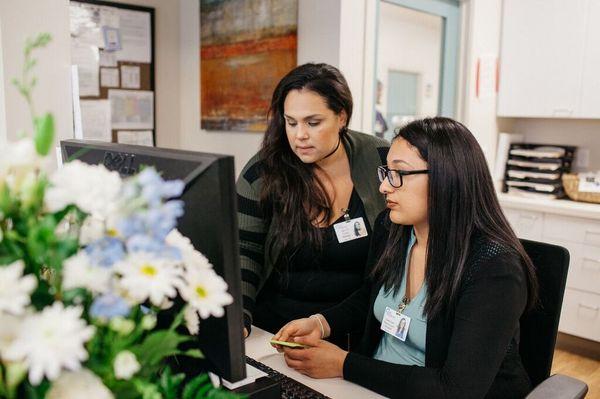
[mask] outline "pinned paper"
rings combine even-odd
[[[108,91],[108,96],[111,106],[111,111],[112,125],[113,129],[130,129],[149,130],[154,129],[153,108],[153,92],[149,91],[117,90],[112,89]]]
[[[140,66],[121,66],[121,88],[137,89],[141,88],[140,87]]]
[[[100,68],[100,85],[103,87],[119,87],[119,68]]]

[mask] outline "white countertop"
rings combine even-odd
[[[505,208],[517,209],[541,212],[545,212],[569,216],[600,220],[600,204],[587,203],[583,202],[578,202],[565,199],[534,199],[521,197],[504,193],[497,193],[501,206]]]
[[[315,379],[304,375],[288,367],[283,357],[283,354],[278,353],[268,342],[274,335],[255,326],[252,326],[251,333],[245,342],[246,351],[246,355],[274,369],[323,394],[332,398],[348,399],[351,398],[372,399],[385,398],[374,392],[353,383],[346,381],[341,378]]]

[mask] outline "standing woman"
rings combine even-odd
[[[387,165],[379,167],[380,190],[385,196],[388,209],[376,222],[373,235],[373,270],[369,281],[345,301],[319,315],[323,330],[311,318],[292,321],[276,335],[276,339],[294,341],[311,345],[311,349],[285,350],[285,357],[289,366],[316,378],[340,376],[389,397],[424,398],[522,398],[532,389],[519,355],[519,320],[523,313],[536,303],[537,284],[532,263],[502,213],[483,153],[472,134],[461,123],[440,117],[416,121],[401,129],[394,139],[387,157]],[[319,339],[333,332],[344,331],[357,326],[365,326],[363,338],[356,351],[350,353]],[[397,334],[403,322],[405,333]]]
[[[346,80],[335,67],[325,64],[304,64],[290,71],[279,83],[274,91],[270,108],[268,126],[260,151],[245,166],[237,182],[240,247],[244,309],[245,335],[249,334],[251,323],[274,333],[290,320],[311,315],[338,303],[361,286],[363,282],[372,226],[379,212],[386,206],[379,192],[375,170],[386,156],[390,144],[373,136],[351,131],[347,127],[352,115],[353,101]],[[353,227],[356,222],[367,232],[367,236],[355,237]]]

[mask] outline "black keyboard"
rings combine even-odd
[[[281,398],[284,399],[331,399],[330,398],[295,380],[271,368],[266,365],[246,356],[246,363],[264,372],[273,380],[277,382],[281,385]]]

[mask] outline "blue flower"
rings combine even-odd
[[[127,240],[126,246],[128,252],[147,252],[155,254],[159,257],[180,260],[182,259],[179,249],[165,244],[164,240],[158,240],[156,237],[147,235],[135,235]]]
[[[154,168],[145,168],[138,176],[138,181],[142,188],[142,195],[147,201],[150,207],[154,207],[160,204],[162,200],[180,196],[184,188],[184,183],[180,180],[164,181]]]
[[[161,206],[157,208],[149,209],[145,214],[145,219],[147,231],[158,239],[163,240],[170,231],[176,226],[178,218],[183,215],[183,202],[179,200],[172,200],[165,203]]]
[[[111,319],[118,316],[126,317],[130,312],[130,308],[127,302],[122,297],[112,293],[104,294],[95,298],[90,308],[90,315],[95,318]]]
[[[120,240],[112,237],[105,237],[86,245],[85,250],[90,259],[92,264],[104,267],[111,267],[116,262],[122,260],[125,256],[125,252],[123,244]]]

